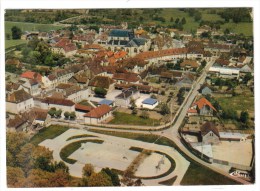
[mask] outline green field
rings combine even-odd
[[[219,97],[215,98],[219,103],[221,107],[225,110],[230,109],[230,108],[238,112],[239,113],[242,111],[247,111],[252,115],[254,112],[254,97],[251,95],[245,94],[247,95],[239,95],[231,97]]]
[[[11,36],[11,29],[14,25],[15,26],[19,27],[22,31],[22,32],[29,31],[33,31],[46,32],[52,30],[57,30],[63,28],[62,26],[59,26],[51,24],[39,24],[33,23],[19,22],[15,22],[5,21],[5,34],[10,34]]]
[[[150,125],[148,126],[155,125],[153,126],[159,125],[159,120],[153,119],[147,118],[149,119],[144,119],[138,116],[130,114],[119,112],[115,112],[114,115],[114,119],[109,122],[109,124],[119,124],[136,125],[145,125],[143,126]]]
[[[41,129],[38,133],[31,138],[30,143],[35,144],[33,145],[37,145],[43,141],[47,139],[52,139],[58,136],[68,130],[69,128],[67,127],[55,125],[51,125],[51,126]]]
[[[17,46],[18,45],[25,44],[28,42],[26,40],[22,40],[18,39],[20,40],[5,40],[5,49],[6,49]]]
[[[228,29],[232,32],[239,34],[242,33],[246,36],[252,36],[253,34],[253,23],[248,23],[242,22],[237,24],[235,23],[226,23],[220,27],[224,30],[227,29]]]
[[[183,185],[238,185],[239,183],[228,178],[209,169],[203,166],[196,163],[191,162],[189,167],[180,184]]]

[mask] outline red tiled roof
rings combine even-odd
[[[197,107],[200,109],[204,106],[207,105],[215,111],[217,110],[212,106],[212,105],[207,99],[203,97],[204,98],[199,99],[198,101],[193,104],[198,106]]]
[[[20,77],[30,79],[35,79],[39,82],[43,81],[42,80],[42,77],[39,73],[30,71],[27,71],[23,73],[20,75]]]
[[[18,103],[19,103],[23,102],[32,98],[32,96],[23,89],[19,90],[18,90],[7,96],[7,102]]]
[[[174,49],[169,49],[158,51],[151,51],[143,52],[139,54],[135,57],[140,58],[141,58],[145,60],[155,58],[166,56],[182,54],[186,54],[187,53],[187,49],[185,48],[176,48]]]
[[[205,135],[209,132],[211,131],[216,135],[219,137],[220,137],[219,132],[214,123],[210,122],[207,122],[201,126],[200,131],[201,129],[201,134],[204,135]]]
[[[92,110],[93,108],[93,107],[80,104],[75,104],[75,109],[86,111],[88,112]]]
[[[197,113],[197,110],[195,109],[190,109],[189,108],[188,113]]]
[[[103,104],[96,108],[91,110],[91,111],[85,114],[84,117],[95,118],[99,118],[108,113],[112,110],[111,109],[108,105]]]
[[[199,66],[199,64],[194,60],[185,60],[179,65],[182,67],[190,66],[192,68],[198,68]]]
[[[68,106],[72,106],[76,104],[74,102],[70,100],[58,98],[48,97],[44,99],[43,102],[43,103],[52,104],[61,105]]]
[[[116,73],[113,75],[113,79],[118,80],[123,80],[129,82],[136,82],[140,80],[140,79],[137,74],[133,73]]]

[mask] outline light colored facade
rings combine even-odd
[[[29,110],[33,107],[34,107],[34,102],[32,96],[26,92],[22,89],[14,92],[13,93],[8,95],[6,101],[6,111],[12,113],[18,114]]]

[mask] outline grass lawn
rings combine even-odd
[[[237,111],[239,113],[244,110],[248,110],[249,113],[254,113],[254,97],[249,95],[236,95],[238,96],[230,97],[216,97],[215,99],[219,102],[220,106],[224,109],[226,109],[230,108]]]
[[[114,119],[109,122],[109,124],[119,124],[136,125],[142,125],[147,126],[145,125],[149,126],[153,125],[156,126],[160,124],[160,121],[156,119],[150,119],[152,118],[144,119],[138,116],[130,114],[119,112],[115,112],[114,115]]]
[[[5,49],[6,49],[17,46],[18,45],[25,44],[28,42],[25,40],[17,39],[19,40],[5,40]]]
[[[67,145],[61,149],[60,156],[62,159],[64,161],[70,164],[74,164],[76,161],[77,160],[67,158],[74,152],[80,148],[82,143],[90,142],[94,143],[96,143],[100,144],[104,142],[101,140],[83,140],[81,141],[74,142],[68,145]]]
[[[227,28],[228,29],[232,32],[239,34],[242,33],[246,36],[253,36],[253,23],[246,23],[244,22],[240,23],[236,23],[238,24],[231,22],[233,23],[226,23],[223,25],[221,25],[221,27],[224,31]]]
[[[14,25],[15,26],[19,27],[22,31],[22,32],[27,31],[35,31],[46,32],[52,30],[57,30],[63,28],[62,26],[58,26],[51,24],[41,24],[33,23],[19,22],[15,22],[5,21],[5,33],[11,35],[11,29]]]
[[[228,178],[209,169],[203,166],[193,162],[191,162],[189,167],[180,184],[183,185],[238,185],[239,183]]]
[[[38,133],[31,138],[30,143],[35,144],[33,145],[37,145],[43,141],[47,139],[52,139],[60,135],[69,129],[69,127],[60,126],[56,125],[51,125],[51,126],[41,129]]]

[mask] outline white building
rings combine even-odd
[[[104,104],[98,107],[93,109],[89,112],[84,115],[84,120],[85,124],[98,124],[110,117],[112,116],[111,106],[110,108],[108,105]]]
[[[34,108],[34,102],[32,96],[23,89],[22,89],[20,90],[19,90],[7,95],[6,104],[6,111],[11,113],[15,113],[16,114],[24,112],[31,109],[33,106]]]

